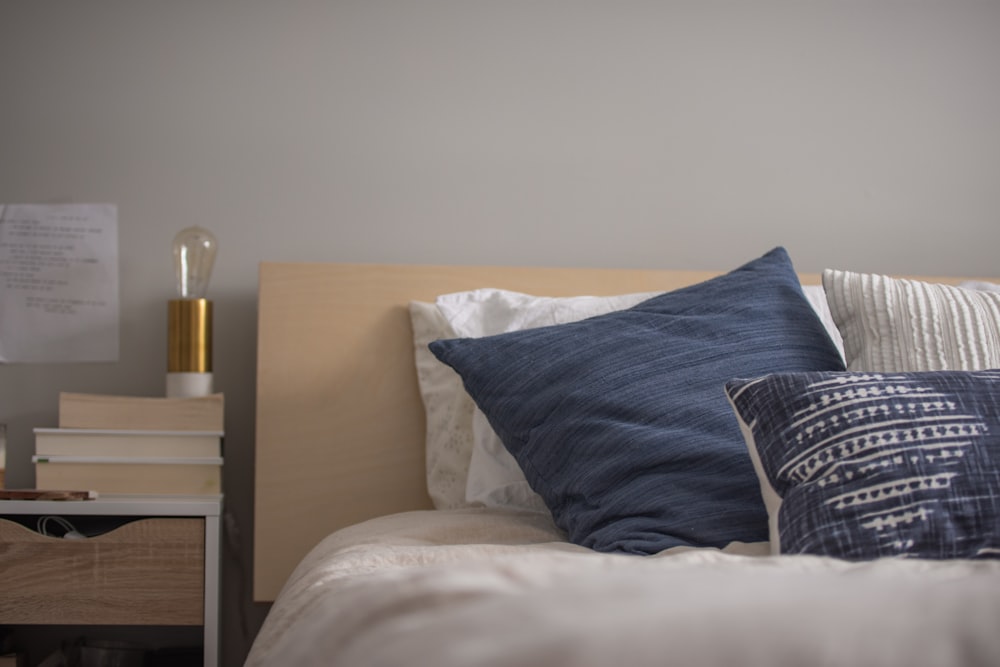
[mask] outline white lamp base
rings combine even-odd
[[[166,397],[171,398],[178,398],[206,396],[213,393],[213,374],[200,372],[174,372],[166,374]]]

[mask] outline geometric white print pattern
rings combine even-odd
[[[766,481],[782,500],[777,521],[782,553],[818,553],[854,559],[894,556],[937,558],[1000,558],[1000,371],[971,372],[877,373],[814,373],[777,375],[726,384],[737,414],[749,428]]]

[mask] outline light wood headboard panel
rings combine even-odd
[[[378,515],[430,507],[424,472],[424,415],[413,362],[412,334],[407,306],[410,300],[432,301],[439,294],[483,287],[495,287],[550,296],[587,294],[602,295],[670,289],[707,279],[712,272],[298,263],[263,263],[260,268],[257,397],[254,565],[254,599],[272,601],[300,558],[331,531]]]
[[[325,536],[339,528],[383,514],[432,507],[426,491],[424,464],[424,417],[413,360],[412,335],[407,304],[412,300],[433,301],[436,295],[481,287],[495,287],[548,296],[601,295],[672,289],[710,278],[715,272],[347,264],[263,263],[260,268],[257,400],[254,566],[254,599],[272,601],[300,559]],[[802,275],[803,283],[818,284],[818,275]],[[962,279],[922,278],[942,282],[955,282]]]

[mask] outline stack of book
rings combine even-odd
[[[224,400],[221,394],[191,398],[163,398],[61,393],[59,403],[59,428],[35,428],[35,451],[34,458],[37,489],[86,489],[102,495],[119,494],[219,496],[222,486]]]

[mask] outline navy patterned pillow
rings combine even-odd
[[[843,360],[805,296],[786,252],[779,248],[731,272],[708,281],[651,298],[631,308],[575,322],[483,337],[433,341],[432,353],[459,373],[465,386],[571,542],[598,550],[650,554],[678,545],[723,546],[731,541],[764,541],[768,538],[766,513],[749,456],[722,387],[727,378],[772,371],[843,370]]]
[[[804,553],[859,560],[891,556],[938,558],[1000,558],[1000,370],[968,372],[948,371],[883,374],[861,372],[781,374],[727,382],[726,392],[738,418],[755,465],[770,518],[772,549],[782,553]]]

